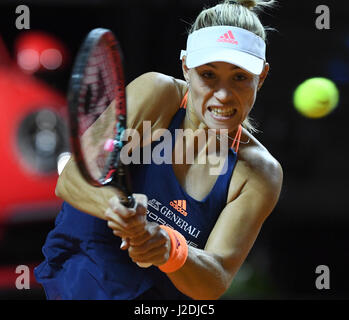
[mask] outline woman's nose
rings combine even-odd
[[[217,88],[214,95],[219,101],[224,102],[225,102],[231,98],[232,94],[230,89],[225,87],[219,87],[221,88]]]

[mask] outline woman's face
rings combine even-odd
[[[269,69],[269,65],[266,63],[263,73],[259,76],[250,73],[234,65],[223,62],[213,62],[195,68],[189,69],[184,65],[184,75],[189,84],[188,110],[190,119],[197,127],[202,126],[214,129],[226,129],[230,132],[238,127],[246,118],[253,106],[256,98],[256,94],[263,82]]]

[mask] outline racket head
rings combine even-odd
[[[76,162],[81,173],[87,182],[95,186],[113,185],[120,189],[126,196],[130,196],[130,181],[127,171],[120,158],[120,152],[125,143],[122,138],[126,128],[126,99],[122,52],[119,43],[114,35],[109,29],[97,28],[89,32],[79,50],[73,68],[68,90],[68,102],[71,146]],[[105,147],[109,142],[109,148]]]

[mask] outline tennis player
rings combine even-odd
[[[199,162],[206,156],[209,144],[222,142],[215,136],[209,136],[203,148],[199,149],[186,137],[187,149],[195,150],[195,162],[189,163],[131,164],[130,168],[136,207],[129,210],[121,204],[112,187],[97,188],[87,184],[80,175],[73,158],[67,164],[58,181],[56,194],[65,201],[43,248],[45,259],[35,270],[36,279],[43,284],[48,299],[218,299],[225,293],[253,245],[264,222],[276,205],[282,185],[282,169],[279,163],[255,137],[248,116],[255,102],[257,93],[267,76],[269,68],[266,58],[266,31],[256,14],[256,8],[272,4],[269,2],[240,0],[224,2],[200,12],[189,33],[186,50],[181,53],[184,81],[153,72],[142,75],[127,86],[128,127],[138,130],[142,136],[143,121],[151,121],[151,130],[168,129],[172,136],[173,158],[178,150],[175,135],[176,129],[204,130],[215,129],[219,132],[225,129],[234,145],[224,157],[222,174],[210,174],[213,165],[208,161]],[[159,146],[160,141],[152,141],[151,150]],[[142,268],[137,263],[149,263],[152,267]],[[147,142],[142,140],[143,152]]]

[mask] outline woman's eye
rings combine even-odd
[[[215,74],[213,72],[207,71],[208,72],[204,72],[200,75],[204,78],[207,79],[213,79],[215,78]]]
[[[243,74],[236,74],[234,77],[235,80],[242,81],[247,79],[247,76]]]

